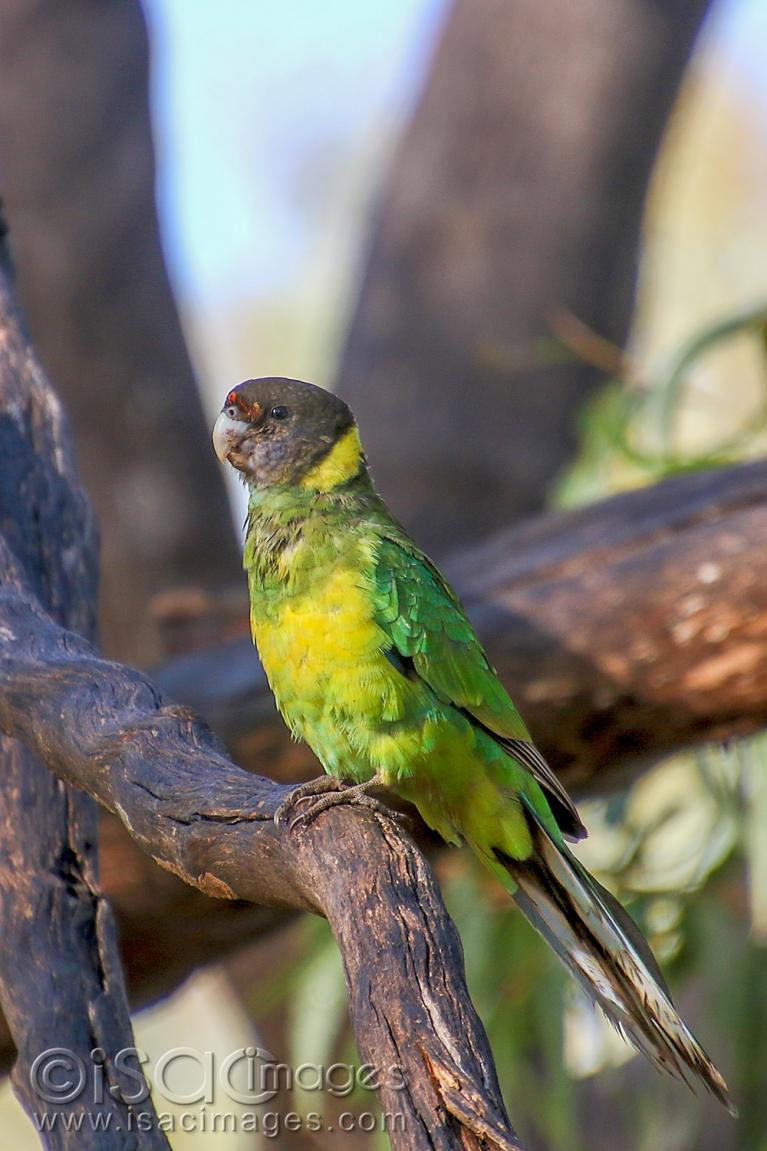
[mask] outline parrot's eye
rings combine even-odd
[[[279,405],[272,408],[270,413],[272,418],[279,421],[287,419],[291,414],[290,410],[287,406]]]
[[[238,410],[237,405],[231,404],[225,408],[225,414],[231,419],[237,418],[238,414]]]

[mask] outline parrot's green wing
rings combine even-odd
[[[532,773],[544,791],[561,830],[570,838],[582,839],[587,833],[569,796],[535,746],[522,717],[488,661],[458,597],[431,561],[393,524],[393,530],[381,539],[376,568],[376,620],[392,641],[394,657],[399,657],[404,671],[411,670],[427,683],[442,701],[451,704],[468,715]]]

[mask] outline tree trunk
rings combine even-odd
[[[155,173],[148,104],[148,47],[142,12],[137,2],[104,3],[100,0],[4,0],[0,10],[0,180],[13,231],[19,290],[35,344],[72,417],[82,474],[101,524],[103,544],[101,626],[104,649],[112,655],[147,665],[164,655],[162,636],[148,608],[153,595],[180,584],[215,585],[239,577],[239,556],[229,510],[164,266],[154,200]]]
[[[18,1052],[12,1074],[13,1088],[32,1119],[51,1121],[43,1142],[52,1151],[122,1151],[134,1112],[126,1097],[132,1086],[115,1056],[134,1044],[112,910],[100,890],[98,875],[98,813],[92,798],[54,778],[41,758],[5,734],[0,737],[0,869],[0,1001]],[[27,343],[14,297],[4,227],[0,219],[0,548],[0,599],[31,591],[63,626],[93,636],[95,629],[97,566],[95,520],[76,478],[66,420]],[[149,1151],[169,1151],[165,1136],[156,1128],[130,1138],[131,1146]],[[67,1123],[85,1108],[106,1126],[67,1129]],[[3,648],[27,642],[27,633],[0,628]],[[51,1053],[60,1056],[58,1074],[51,1066]],[[37,695],[27,709],[34,716],[40,701]],[[54,1085],[45,1075],[53,1069]],[[153,1114],[150,1101],[143,1108]]]
[[[707,0],[513,0],[456,0],[424,95],[397,155],[378,219],[367,271],[341,370],[339,387],[361,421],[375,476],[383,493],[425,546],[441,550],[478,539],[521,514],[540,509],[553,480],[574,453],[577,415],[600,376],[588,365],[553,362],[552,332],[565,309],[618,345],[623,345],[631,317],[643,202],[656,151],[696,33],[708,7]]]

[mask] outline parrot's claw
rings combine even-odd
[[[369,789],[383,786],[377,777],[358,785],[348,785],[333,777],[326,776],[302,785],[291,792],[275,813],[275,822],[281,824],[286,822],[289,831],[308,826],[320,813],[334,806],[351,805],[364,807],[399,823],[408,821],[408,815],[393,809],[380,800],[369,794]],[[290,812],[300,804],[308,804],[306,808],[287,818]]]
[[[274,815],[274,822],[279,826],[287,824],[290,828],[290,814],[297,805],[303,802],[343,788],[343,784],[337,777],[325,775],[307,781],[292,789],[287,796],[279,805]]]
[[[364,807],[378,814],[400,823],[406,822],[407,818],[403,813],[394,810],[381,801],[365,793],[356,793],[356,789],[348,788],[341,791],[325,795],[309,805],[306,809],[296,814],[289,822],[288,828],[291,832],[300,827],[307,827],[322,812],[334,806],[349,805]]]

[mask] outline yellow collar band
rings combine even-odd
[[[352,425],[331,449],[326,456],[301,479],[300,486],[305,489],[327,492],[347,482],[359,473],[363,463],[363,452],[357,427]]]

